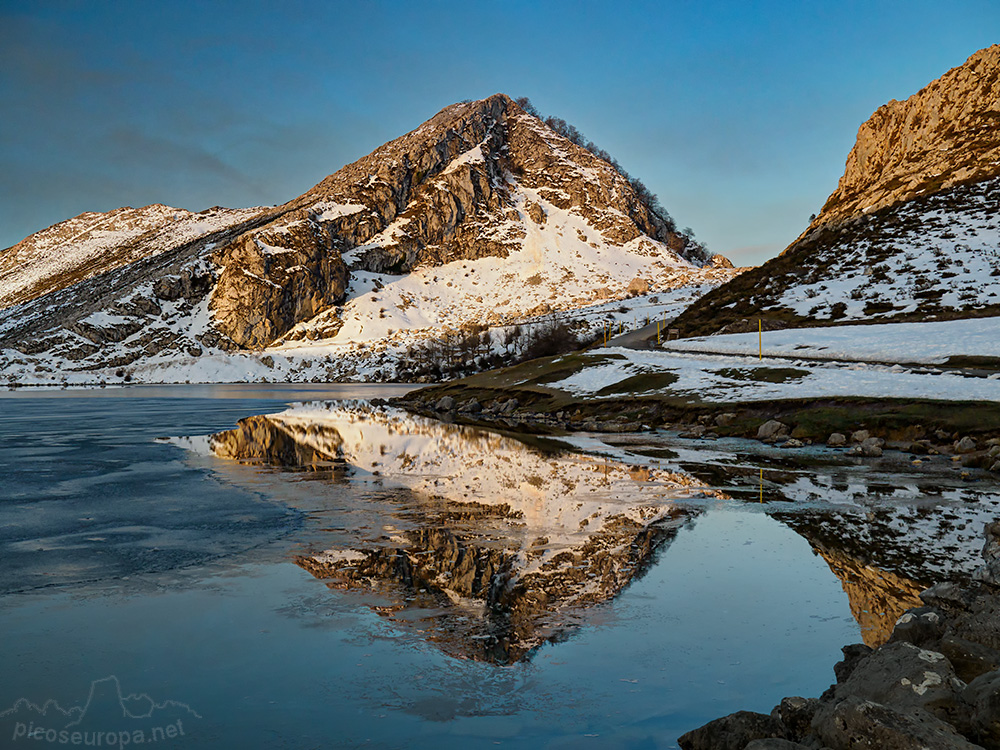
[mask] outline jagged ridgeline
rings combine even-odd
[[[85,372],[97,380],[134,371],[140,379],[163,381],[239,376],[190,370],[199,358],[244,352],[279,351],[281,357],[300,357],[309,379],[367,379],[360,359],[384,363],[378,377],[392,377],[393,365],[415,343],[474,325],[497,330],[550,314],[609,304],[635,294],[636,285],[656,291],[708,288],[737,273],[721,257],[707,263],[704,248],[676,225],[641,182],[630,177],[606,154],[557,121],[555,130],[502,93],[482,100],[451,105],[414,130],[332,174],[306,193],[280,206],[196,214],[164,206],[82,215],[31,237],[0,255],[0,352],[6,373]]]
[[[1000,130],[1000,44],[978,52],[905,101],[892,101],[878,109],[861,127],[838,186],[806,230],[781,255],[707,294],[680,317],[676,324],[685,335],[702,335],[720,331],[756,330],[758,317],[771,327],[940,319],[1000,314]]]
[[[519,97],[515,101],[525,112],[541,120],[551,129],[576,145],[584,148],[610,165],[629,182],[638,197],[647,208],[664,222],[673,232],[677,231],[676,223],[660,202],[658,196],[650,191],[638,177],[631,176],[612,155],[587,138],[573,125],[560,118],[553,116],[543,116],[531,102],[528,97]],[[712,254],[703,243],[694,242],[694,233],[689,227],[681,231],[692,242],[684,250],[685,257],[694,260],[708,261]]]

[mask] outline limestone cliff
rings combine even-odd
[[[970,181],[977,181],[1000,174],[1000,44],[974,53],[963,65],[954,68],[904,101],[893,100],[879,108],[859,129],[856,143],[848,156],[844,174],[812,226],[833,222]]]
[[[338,258],[350,250],[350,271],[398,275],[423,267],[494,256],[502,258],[521,247],[526,235],[519,206],[538,224],[544,224],[546,212],[539,203],[521,199],[523,189],[532,190],[551,204],[581,217],[611,245],[622,246],[643,236],[667,246],[658,248],[650,242],[648,252],[675,258],[694,245],[643,204],[628,181],[610,165],[551,131],[502,93],[483,100],[449,106],[415,130],[342,169],[282,208],[279,218],[215,252],[214,260],[222,270],[210,304],[217,328],[241,346],[260,348],[342,300],[347,273]]]
[[[861,127],[837,188],[806,230],[780,256],[704,296],[675,323],[685,336],[756,329],[758,317],[773,327],[824,325],[871,320],[907,321],[1000,314],[1000,216],[995,209],[1000,199],[1000,44],[979,52],[903,102],[893,101],[878,109]]]

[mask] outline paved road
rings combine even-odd
[[[604,346],[622,347],[636,349],[653,349],[657,348],[657,323],[655,322],[650,324],[615,337],[609,340]],[[670,324],[659,323],[664,341],[666,337],[666,330]]]

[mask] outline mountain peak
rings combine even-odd
[[[414,129],[328,176],[304,194],[280,206],[208,217],[195,213],[179,223],[170,211],[160,211],[164,223],[147,231],[108,235],[102,226],[99,251],[81,247],[70,266],[42,262],[29,287],[22,268],[12,268],[6,281],[0,267],[0,299],[5,281],[31,306],[0,323],[0,345],[30,355],[48,351],[73,363],[60,370],[111,369],[119,379],[134,362],[185,360],[198,370],[205,354],[239,360],[232,352],[271,350],[278,356],[325,363],[322,378],[358,378],[355,362],[371,368],[372,378],[390,378],[415,348],[429,347],[461,330],[494,329],[497,335],[525,324],[541,329],[555,314],[574,313],[572,338],[594,336],[611,306],[646,289],[655,305],[673,305],[679,296],[697,293],[738,273],[700,258],[701,248],[658,211],[650,193],[603,154],[587,150],[573,129],[554,128],[501,92],[483,99],[451,104]],[[46,250],[45,259],[59,257],[61,244],[75,246],[76,238],[66,235]],[[318,361],[304,355],[308,349],[321,351]],[[583,314],[582,309],[601,307],[604,313]]]

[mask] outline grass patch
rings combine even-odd
[[[711,372],[732,380],[774,383],[785,383],[803,379],[811,373],[809,371],[795,368],[758,367],[747,369],[725,368]]]
[[[946,363],[947,366],[963,368],[992,370],[1000,370],[1000,358],[996,357],[964,355],[949,357]]]
[[[634,393],[636,394],[665,389],[677,382],[678,376],[672,372],[644,372],[629,377],[617,383],[607,386],[596,393],[597,398],[614,394]]]

